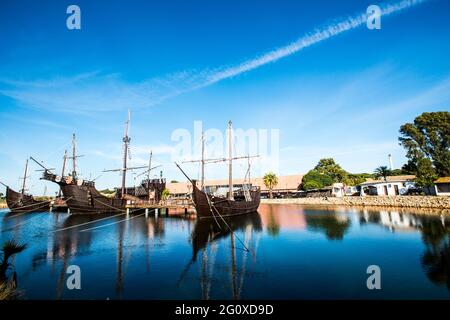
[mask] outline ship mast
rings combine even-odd
[[[221,162],[228,162],[229,168],[229,189],[228,200],[234,200],[233,193],[232,164],[232,160],[247,159],[250,167],[250,158],[254,158],[259,157],[259,155],[251,156],[250,155],[233,157],[233,138],[232,123],[230,120],[228,123],[228,137],[229,139],[228,144],[229,148],[228,153],[228,157],[219,158],[211,159],[205,159],[204,155],[205,153],[205,143],[204,134],[202,131],[202,137],[201,144],[202,142],[201,151],[202,155],[200,160],[194,160],[184,161],[181,163],[196,163],[201,162],[201,182],[202,190],[204,189],[205,181],[205,177],[204,170],[205,164],[209,164]],[[182,169],[177,165],[180,170]]]
[[[22,195],[25,194],[26,184],[27,175],[28,171],[28,160],[29,162],[28,157],[26,161],[24,176],[23,178]]]
[[[63,179],[65,171],[65,169],[67,158],[67,150],[65,150],[63,160],[63,162],[61,174],[61,179]],[[61,186],[58,193],[58,197],[62,196],[61,195]]]
[[[72,171],[72,175],[73,179],[76,179],[76,138],[75,133],[73,133],[72,144],[72,166],[73,164]]]
[[[232,142],[233,138],[232,133],[232,124],[231,119],[228,123],[228,135],[229,143],[228,141],[229,147],[229,160],[228,158],[229,164],[229,193],[228,198],[229,200],[233,200],[233,190],[232,171],[232,159],[233,161],[232,154],[232,150],[233,146]]]
[[[150,178],[150,174],[152,167],[151,168],[152,158],[152,151],[150,151],[149,163],[148,167],[147,178],[147,188],[149,188]]]
[[[205,160],[204,156],[205,146],[204,132],[202,130],[202,134],[201,139],[202,139],[201,158],[201,190],[204,190],[205,175],[204,174]]]
[[[125,196],[126,172],[129,170],[131,170],[147,168],[147,166],[128,167],[127,164],[127,159],[129,156],[129,144],[131,139],[129,136],[129,129],[131,114],[130,115],[130,110],[128,110],[128,118],[126,122],[125,123],[125,130],[123,140],[124,145],[123,146],[124,149],[123,154],[123,162],[122,167],[117,169],[103,170],[103,172],[122,172],[121,196],[122,198]],[[139,176],[145,173],[146,172],[139,174]]]
[[[82,155],[77,155],[76,144],[76,137],[75,133],[73,133],[72,140],[72,155],[71,157],[67,157],[66,155],[66,159],[71,159],[72,161],[72,177],[74,181],[77,179],[77,174],[76,170],[77,164],[76,165],[77,158],[82,157],[84,156]]]
[[[126,173],[127,169],[128,146],[131,139],[128,135],[130,119],[130,111],[128,111],[128,119],[125,124],[125,133],[123,138],[124,146],[123,162],[122,173],[122,179],[121,194],[122,198],[124,197],[125,193]]]

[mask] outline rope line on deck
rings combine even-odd
[[[7,219],[15,217],[28,213],[35,211],[37,209],[42,208],[48,204],[48,203],[52,201],[50,200],[46,201],[43,201],[41,205],[37,206],[34,208],[30,210],[9,216],[10,217],[4,217]],[[24,206],[18,208],[10,209],[12,213],[13,211],[14,210],[20,210],[23,208],[30,207],[33,205],[35,205],[37,204],[32,204],[32,205]]]
[[[78,232],[84,232],[93,230],[105,227],[116,224],[131,220],[141,216],[145,214],[146,213],[141,213],[143,214],[136,215],[132,217],[128,217],[125,219],[124,219],[114,222],[107,224],[86,229],[81,230]]]

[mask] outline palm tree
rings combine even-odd
[[[269,172],[265,174],[263,178],[263,181],[265,185],[269,190],[269,198],[271,198],[272,200],[273,196],[272,191],[274,187],[278,184],[278,178],[275,173],[271,172]]]
[[[162,192],[162,195],[161,196],[163,201],[167,200],[170,195],[170,193],[169,189],[165,188]]]
[[[26,244],[20,244],[11,240],[4,243],[1,250],[0,267],[0,300],[13,300],[19,298],[20,292],[16,288],[16,273],[13,274],[10,280],[7,279],[6,272],[10,266],[9,259],[16,254],[20,253],[26,248]]]
[[[390,175],[390,171],[387,166],[381,166],[377,168],[376,168],[374,172],[375,176],[378,177],[383,177],[385,182],[386,180],[387,182],[387,176]]]
[[[2,257],[0,260],[0,283],[6,281],[6,273],[9,267],[10,267],[9,260],[12,256],[21,252],[26,249],[26,244],[21,244],[17,243],[12,240],[9,240],[4,243],[1,252],[2,250]]]

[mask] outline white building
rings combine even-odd
[[[435,183],[435,187],[436,195],[441,196],[450,196],[450,177],[442,177],[433,182]]]
[[[399,180],[397,181],[376,181],[366,182],[359,185],[361,189],[361,196],[367,195],[384,196],[393,196],[407,194],[409,188],[413,187],[415,184],[407,180]]]
[[[333,183],[332,188],[332,192],[331,192],[333,197],[337,197],[340,198],[344,196],[345,194],[345,189],[343,183]]]

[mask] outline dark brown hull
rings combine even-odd
[[[60,186],[65,204],[72,214],[111,214],[124,213],[127,208],[127,199],[116,197],[107,197],[103,195],[95,188],[95,184],[91,181],[84,181],[80,184],[67,177],[62,178],[48,172],[45,172],[42,179],[54,182]],[[156,190],[161,186],[165,186],[165,181],[160,179],[158,184],[155,179],[148,184],[149,189]],[[143,201],[138,195],[134,196],[129,194],[125,194],[134,201]],[[142,212],[144,209],[140,210],[133,210],[134,213]],[[134,188],[127,188],[127,190],[132,190],[134,193]],[[148,193],[148,190],[144,191]]]
[[[95,187],[91,186],[71,184],[60,184],[64,197],[66,203],[72,214],[111,214],[125,212],[127,200],[123,199],[104,197]]]
[[[222,198],[218,198],[208,195],[204,192],[198,189],[194,183],[193,188],[193,201],[196,209],[197,215],[200,218],[218,216],[219,214],[224,217],[252,213],[256,212],[260,203],[260,189],[250,191],[251,201],[240,200],[242,201],[234,200],[230,200]],[[212,206],[209,206],[211,202]]]
[[[7,187],[6,192],[6,199],[8,207],[12,212],[39,212],[48,211],[50,208],[50,201],[38,201],[33,198],[33,196],[17,192]]]

